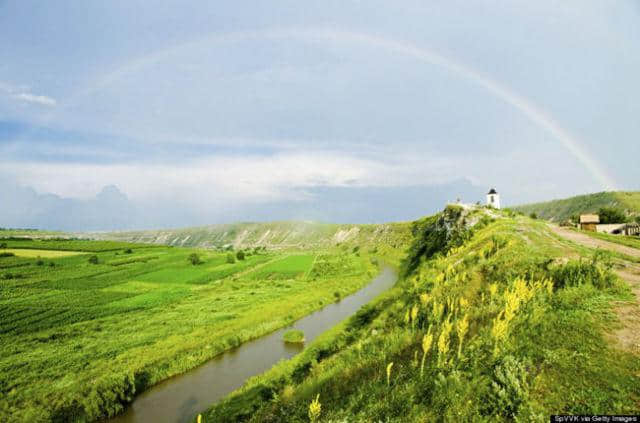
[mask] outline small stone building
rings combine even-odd
[[[595,232],[597,231],[597,226],[600,222],[599,215],[595,214],[584,214],[580,216],[580,228],[583,230]]]

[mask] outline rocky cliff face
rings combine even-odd
[[[408,239],[410,224],[406,223],[375,224],[369,225],[346,225],[309,222],[272,222],[270,223],[243,223],[216,225],[193,228],[82,234],[91,238],[190,247],[215,248],[225,248],[232,245],[235,249],[243,248],[266,247],[272,249],[329,247],[341,244],[354,244],[362,245],[384,243],[391,245],[400,243],[400,239]]]

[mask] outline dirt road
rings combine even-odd
[[[621,327],[615,330],[611,335],[616,342],[624,349],[640,355],[640,266],[634,263],[622,260],[614,270],[618,276],[628,283],[635,297],[635,301],[625,302],[618,302],[615,306],[615,311],[621,323]],[[554,225],[550,225],[551,230],[555,233],[566,239],[587,247],[594,248],[600,248],[605,250],[614,251],[635,258],[640,258],[640,249],[637,249],[594,238],[587,235]]]
[[[555,233],[569,240],[591,248],[600,248],[620,253],[636,258],[640,258],[640,249],[637,249],[614,243],[594,238],[582,233],[565,228],[553,225],[550,225],[551,230]]]

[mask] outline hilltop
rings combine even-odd
[[[220,224],[197,227],[174,229],[97,233],[87,234],[93,238],[107,240],[136,242],[175,246],[207,248],[225,248],[232,246],[236,249],[263,247],[271,249],[294,249],[324,248],[343,243],[366,245],[400,240],[408,237],[409,223],[368,224],[335,224],[304,221],[280,221],[262,223],[246,222],[227,224]]]
[[[535,213],[538,217],[557,222],[562,222],[577,214],[597,212],[601,207],[612,207],[622,209],[629,215],[640,215],[640,192],[627,192],[619,191],[617,192],[603,192],[576,196],[564,199],[560,199],[537,203],[527,204],[513,207],[514,210],[527,214]]]

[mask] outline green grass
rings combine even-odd
[[[306,347],[301,354],[252,379],[242,388],[204,413],[204,421],[308,422],[308,405],[319,395],[323,421],[548,421],[549,414],[635,414],[640,407],[640,360],[629,352],[618,349],[605,335],[617,326],[612,303],[631,298],[628,288],[609,273],[607,262],[561,262],[568,254],[586,254],[589,260],[591,252],[558,241],[544,223],[521,217],[499,219],[478,230],[460,246],[450,240],[440,245],[439,252],[425,259],[394,288]],[[506,298],[517,293],[520,303],[503,336],[494,331],[496,320],[505,321]],[[423,251],[424,241],[437,227],[426,225],[417,232],[411,251]],[[430,333],[434,335],[421,372],[424,336]],[[445,338],[448,348],[443,350],[440,342],[448,321],[453,324],[451,334]],[[469,323],[463,337],[457,329],[466,318]],[[386,370],[394,362],[388,383]],[[441,306],[439,315],[433,311]]]
[[[309,270],[313,263],[315,256],[310,254],[303,254],[299,255],[295,254],[286,257],[280,260],[274,261],[261,268],[255,272],[253,272],[251,276],[256,279],[295,279],[303,277]]]
[[[71,239],[46,239],[30,238],[20,239],[14,238],[4,239],[0,238],[0,243],[6,243],[8,248],[47,250],[72,251],[93,252],[98,252],[124,250],[131,248],[146,249],[157,248],[153,246],[138,244],[127,242],[98,241]]]
[[[297,330],[293,329],[295,330],[290,330],[286,332],[283,336],[283,341],[287,343],[304,343],[305,341],[304,332],[300,330]]]
[[[253,254],[233,264],[226,263],[226,253],[220,252],[104,241],[52,240],[7,240],[8,248],[43,258],[10,256],[0,259],[0,421],[90,421],[119,412],[135,393],[166,378],[193,368],[214,356],[241,343],[290,324],[299,318],[335,300],[335,292],[345,296],[359,289],[370,280],[376,270],[368,255],[350,257],[348,272],[336,271],[308,276],[316,254],[290,252]],[[336,247],[317,252],[330,261],[344,252]],[[98,257],[98,264],[90,264],[86,255],[71,255],[70,251],[90,252]],[[203,263],[193,266],[187,259],[195,251]],[[54,255],[44,259],[42,249]]]

